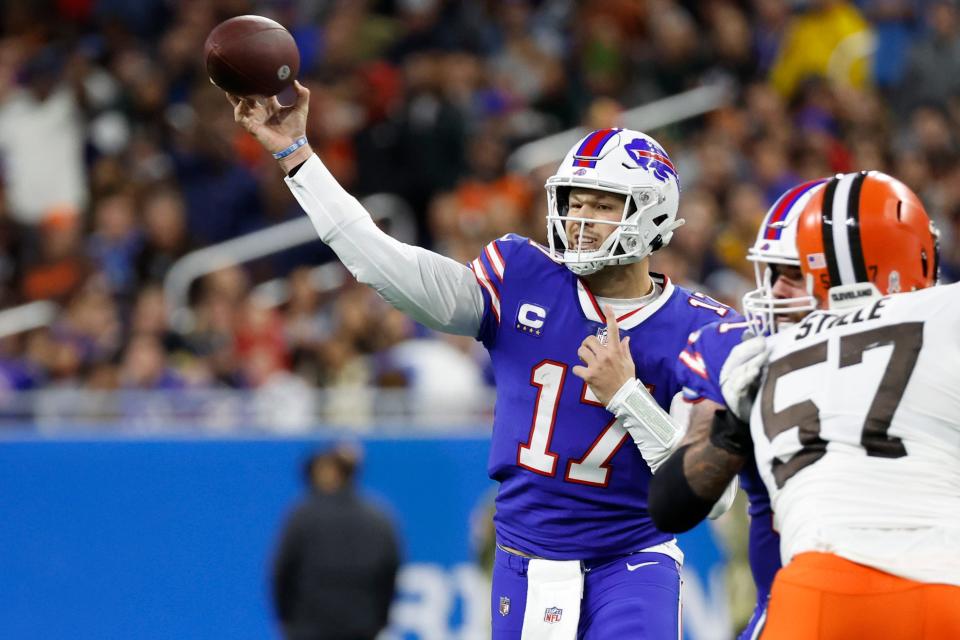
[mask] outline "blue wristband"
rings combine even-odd
[[[272,154],[275,159],[280,160],[292,154],[297,150],[307,144],[307,140],[306,136],[302,136],[294,141],[294,143],[288,147],[278,152]]]

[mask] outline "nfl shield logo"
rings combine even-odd
[[[510,610],[510,598],[506,596],[500,596],[499,601],[499,612],[501,616],[505,616],[509,614]]]
[[[544,621],[551,624],[559,622],[561,619],[562,613],[562,609],[554,607],[548,608],[545,611]]]
[[[604,326],[597,329],[596,336],[601,345],[606,345],[608,340],[607,330],[608,329]]]

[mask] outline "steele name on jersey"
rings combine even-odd
[[[808,316],[798,324],[794,340],[799,341],[811,336],[815,336],[824,331],[837,327],[856,324],[881,319],[881,313],[889,298],[880,298],[868,306],[861,307],[853,311],[841,315],[815,314]]]

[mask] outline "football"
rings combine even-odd
[[[263,16],[245,15],[229,19],[216,26],[207,37],[204,48],[204,55],[207,72],[212,82],[224,91],[240,96],[274,96],[293,83],[299,71],[299,53],[292,35],[280,24]]]

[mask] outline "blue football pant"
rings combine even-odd
[[[673,559],[663,554],[639,552],[594,564],[585,563],[584,589],[577,640],[662,640],[680,637],[680,567]],[[529,560],[498,549],[495,556],[492,585],[492,640],[519,640],[521,636],[527,589],[526,570]]]
[[[758,601],[756,605],[753,613],[747,625],[737,637],[737,640],[759,640],[766,620],[767,606],[769,595],[762,602]]]

